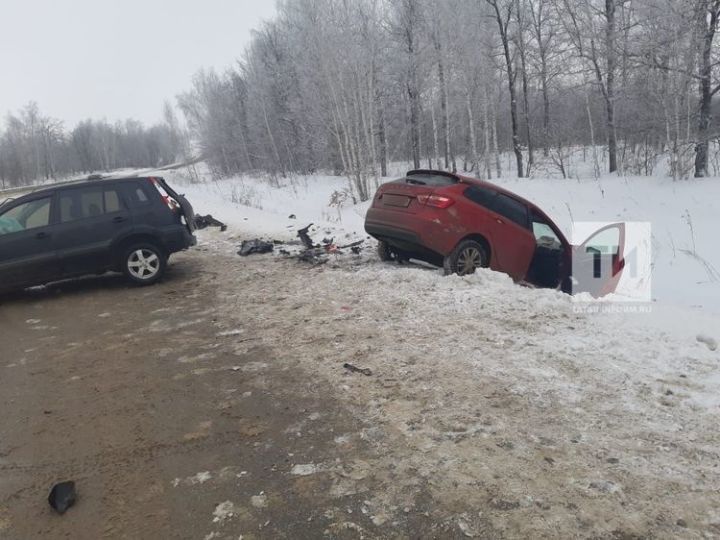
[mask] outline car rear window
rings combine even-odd
[[[420,185],[426,185],[432,187],[439,187],[452,185],[457,183],[459,181],[454,177],[447,175],[430,172],[416,171],[411,171],[406,174],[405,181],[408,183],[414,183]]]

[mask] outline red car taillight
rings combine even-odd
[[[423,205],[435,207],[443,209],[447,208],[453,205],[455,201],[448,197],[440,195],[432,194],[426,194],[424,195],[418,195],[417,198],[418,202]]]
[[[171,211],[176,212],[179,210],[179,204],[173,199],[169,196],[167,195],[163,195],[162,197],[165,203]]]

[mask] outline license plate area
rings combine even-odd
[[[409,207],[411,199],[409,196],[400,195],[384,194],[382,198],[383,204],[386,206],[405,208]]]

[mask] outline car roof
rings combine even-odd
[[[499,193],[506,195],[523,203],[534,209],[542,211],[536,204],[509,190],[491,182],[463,175],[456,175],[460,180],[462,182],[487,187]]]
[[[32,197],[46,193],[50,193],[67,188],[81,187],[86,186],[95,185],[108,182],[109,183],[129,181],[147,180],[153,177],[139,177],[121,177],[117,178],[113,177],[105,177],[98,179],[90,179],[86,178],[82,179],[66,181],[37,187],[31,191],[20,196],[12,200],[17,200],[32,196]]]
[[[462,174],[438,170],[426,169],[420,169],[416,170],[407,171],[406,176],[417,174],[431,174],[443,176],[456,179],[459,182],[467,184],[472,184],[486,187],[515,199],[533,208],[538,210],[545,216],[544,212],[532,202],[518,195],[513,192],[488,181]]]

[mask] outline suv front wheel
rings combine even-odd
[[[166,270],[167,262],[167,258],[161,249],[150,243],[140,243],[132,245],[124,251],[122,262],[122,270],[129,280],[139,285],[150,285],[156,283],[162,276]]]

